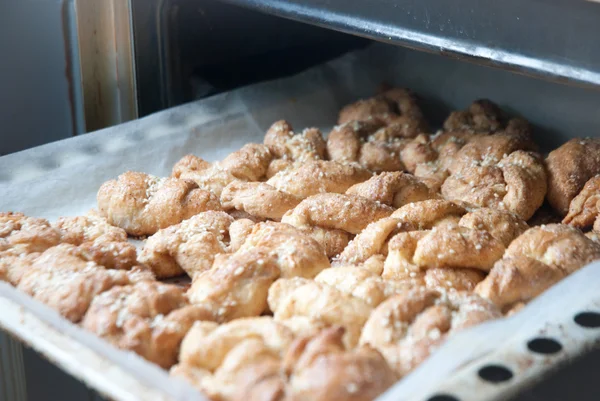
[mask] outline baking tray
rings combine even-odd
[[[597,0],[512,0],[496,1],[464,0],[367,0],[223,0],[226,2],[288,18],[372,39],[438,53],[456,56],[483,64],[496,66],[528,74],[600,88],[600,54],[597,50],[597,40],[600,36],[600,5]]]
[[[582,89],[548,85],[495,70],[475,71],[437,62],[431,56],[390,52],[388,46],[373,46],[292,77],[247,87],[168,110],[119,126],[39,147],[0,158],[0,210],[11,210],[52,219],[62,215],[82,214],[95,205],[95,194],[101,183],[127,170],[138,170],[166,176],[175,162],[186,153],[194,153],[209,160],[217,160],[248,142],[260,142],[266,129],[275,120],[287,118],[298,128],[314,126],[327,130],[335,123],[337,112],[342,105],[359,97],[370,95],[381,81],[406,85],[409,80],[415,89],[424,93],[427,104],[437,105],[439,110],[462,107],[474,98],[486,95],[499,102],[513,105],[516,112],[548,125],[556,118],[554,126],[538,129],[538,140],[547,145],[582,132],[586,125],[598,126],[599,116],[589,110],[598,110],[600,99],[592,97]],[[583,269],[554,287],[512,318],[488,323],[456,335],[426,362],[382,396],[380,400],[480,400],[501,398],[521,388],[546,371],[598,344],[600,329],[580,326],[573,318],[588,325],[600,316],[600,293],[588,283],[600,283],[600,263]],[[183,381],[168,378],[167,373],[130,352],[120,351],[62,318],[58,314],[7,285],[0,282],[0,326],[71,374],[114,400],[195,400],[204,398]],[[539,337],[559,342],[561,349],[554,354],[541,354],[530,351],[526,344]],[[481,379],[478,372],[489,364],[498,365],[491,376],[510,372],[510,379],[493,384]],[[524,103],[523,90],[537,88]],[[435,74],[435,68],[445,68],[446,75]],[[506,90],[509,81],[517,90]]]

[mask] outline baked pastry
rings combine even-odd
[[[300,203],[301,199],[291,194],[282,191],[266,183],[260,182],[241,182],[237,181],[231,183],[225,188],[221,194],[221,203],[225,211],[233,209],[245,212],[258,218],[279,220],[288,210],[292,209]]]
[[[600,175],[596,175],[588,180],[580,192],[570,203],[569,212],[562,222],[582,229],[590,228],[593,224],[595,230],[600,230]]]
[[[353,185],[364,181],[368,179],[373,175],[356,163],[342,163],[334,161],[307,161],[307,162],[295,165],[272,176],[266,183],[280,191],[293,195],[301,199],[314,195],[322,193],[343,193]]]
[[[298,134],[294,133],[291,125],[286,120],[281,120],[272,124],[265,135],[264,143],[269,149],[276,160],[280,160],[284,168],[294,162],[305,162],[311,160],[322,160],[326,159],[326,143],[320,131],[315,128],[306,129]]]
[[[311,196],[304,200],[295,208],[284,215],[282,221],[309,233],[322,244],[328,257],[333,257],[339,254],[347,244],[353,234],[357,234],[371,222],[388,216],[394,211],[391,207],[369,199],[357,196],[328,193]]]
[[[401,232],[420,230],[428,230],[436,226],[441,226],[459,222],[461,217],[468,212],[465,208],[449,201],[438,199],[431,199],[407,204],[394,212],[390,217],[381,219],[375,222],[371,223],[354,238],[343,251],[335,261],[342,263],[357,264],[366,263],[370,258],[374,258],[373,262],[380,261],[383,270],[383,261],[388,253],[388,243],[391,238]]]
[[[442,194],[446,199],[465,202],[476,206],[507,210],[526,220],[532,217],[536,210],[543,204],[546,191],[546,176],[545,169],[539,157],[535,154],[522,151],[516,151],[502,158],[499,163],[488,165],[476,165],[462,168],[458,173],[450,175],[445,181],[441,188]]]
[[[295,277],[290,279],[279,279],[269,288],[268,300],[269,308],[273,312],[275,320],[285,320],[297,316],[304,316],[328,325],[338,325],[345,328],[344,343],[349,347],[353,347],[357,344],[362,328],[373,308],[361,299],[340,291],[333,287],[313,280]]]
[[[379,352],[369,347],[361,347],[354,349],[347,349],[342,340],[344,333],[344,329],[340,327],[332,327],[311,338],[301,338],[292,344],[284,362],[286,369],[290,375],[288,392],[292,400],[319,401],[335,400],[350,401],[367,401],[375,399],[396,381],[396,376]],[[239,398],[240,401],[247,398]]]
[[[158,230],[178,223],[198,213],[209,210],[221,210],[220,202],[213,193],[199,188],[193,181],[174,178],[160,178],[142,173],[128,172],[119,176],[117,180],[111,180],[104,183],[98,191],[97,200],[100,214],[107,219],[110,224],[124,229],[129,235],[137,236],[154,234]]]
[[[419,135],[410,129],[406,129],[412,124],[398,123],[388,126],[380,118],[362,121],[350,121],[335,127],[330,133],[327,142],[328,156],[333,160],[341,162],[356,162],[374,172],[407,170],[412,172],[417,164],[431,161],[435,158],[435,154],[427,145],[427,135]]]
[[[127,233],[121,228],[109,224],[104,218],[99,215],[97,211],[94,210],[83,216],[67,217],[60,217],[51,225],[60,232],[61,242],[76,245],[80,245],[86,242],[91,242],[95,241],[102,242],[123,242],[127,241]]]
[[[247,144],[237,151],[230,154],[223,160],[219,162],[213,163],[208,162],[194,155],[186,155],[175,164],[172,170],[172,177],[176,178],[192,180],[202,189],[209,190],[219,197],[223,189],[230,183],[237,180],[248,181],[256,181],[264,177],[266,173],[272,158],[272,155],[267,146],[260,144]]]
[[[444,129],[448,131],[471,131],[488,133],[502,129],[503,112],[496,104],[489,100],[485,99],[480,99],[473,102],[466,110],[456,111],[451,113],[444,123]]]
[[[75,246],[68,244],[61,244],[43,252],[29,264],[25,265],[20,279],[17,288],[54,309],[70,321],[77,322],[81,320],[95,296],[116,286],[129,284],[139,281],[153,280],[153,276],[147,273],[137,274],[119,270],[107,269],[88,259],[83,251]]]
[[[501,316],[500,311],[490,302],[476,295],[459,292],[444,292],[425,289],[417,289],[391,297],[375,309],[364,326],[360,340],[360,345],[369,345],[380,351],[399,377],[405,376],[422,362],[452,334],[463,329]]]
[[[521,234],[527,227],[526,223],[510,213],[484,208],[463,215],[457,223],[451,222],[433,227],[429,230],[412,231],[408,230],[399,233],[389,240],[387,244],[387,255],[384,266],[382,276],[386,278],[394,278],[415,276],[419,271],[435,267],[460,269],[467,268],[476,269],[486,272],[490,270],[496,261],[502,257],[505,249],[515,237]]]
[[[364,121],[381,120],[390,123],[402,118],[402,121],[411,120],[417,120],[421,125],[422,132],[426,132],[426,124],[423,118],[423,114],[418,104],[416,97],[410,90],[403,88],[390,88],[375,97],[359,100],[342,108],[339,114],[338,121],[339,125],[352,121]]]
[[[558,148],[550,152],[546,160],[546,165],[548,173],[548,194],[547,199],[551,206],[562,216],[568,213],[570,203],[583,188],[586,182],[593,177],[600,174],[600,138],[573,138]]]
[[[531,228],[515,239],[507,249],[502,258],[494,265],[489,274],[475,289],[476,293],[490,300],[503,309],[509,309],[516,304],[526,302],[538,295],[563,278],[589,263],[600,258],[600,245],[589,239],[578,230],[569,226],[561,224],[553,224]]]
[[[258,316],[267,309],[267,297],[270,286],[278,277],[313,277],[323,269],[329,266],[329,262],[318,243],[306,235],[290,226],[279,223],[259,223],[253,229],[242,246],[235,253],[218,255],[215,260],[211,269],[196,275],[187,293],[192,303],[204,305],[212,311],[219,321],[228,321],[236,318]]]
[[[432,191],[420,180],[412,175],[400,172],[385,172],[374,176],[368,180],[354,185],[347,190],[345,194],[360,196],[389,205],[395,208],[399,208],[407,204],[429,199],[434,199],[440,196]]]
[[[130,285],[114,287],[94,298],[82,321],[82,327],[94,333],[119,348],[132,351],[164,368],[168,368],[176,363],[181,341],[194,322],[198,320],[213,320],[211,313],[200,306],[189,305],[183,293],[178,287],[153,281],[143,281]]]
[[[46,219],[29,217],[21,213],[11,212],[0,212],[0,253],[10,250],[10,253],[15,254],[38,252],[42,252],[51,247],[57,245],[60,241],[60,232],[53,228]]]
[[[228,252],[230,235],[229,228],[234,219],[224,212],[208,211],[196,215],[175,225],[160,230],[155,234],[148,238],[139,256],[139,261],[149,266],[158,278],[165,278],[177,276],[186,273],[192,278],[196,274],[210,269],[216,255]]]

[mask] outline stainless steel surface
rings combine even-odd
[[[406,0],[223,0],[230,3],[292,19],[378,40],[437,53],[453,55],[483,64],[507,68],[518,72],[600,88],[600,50],[598,42],[600,35],[600,3],[579,0],[516,0],[494,1],[468,0]]]
[[[85,123],[86,131],[93,131],[137,118],[137,106],[133,33],[130,0],[74,0],[76,17],[81,81],[83,88],[83,103],[85,110]]]

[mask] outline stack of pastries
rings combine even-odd
[[[187,381],[214,400],[372,400],[411,371],[455,333],[485,321],[510,315],[565,276],[600,258],[600,138],[576,138],[543,157],[532,138],[530,125],[522,118],[507,118],[500,108],[488,100],[477,100],[465,110],[452,112],[438,132],[432,135],[414,94],[396,87],[342,108],[336,125],[326,138],[314,127],[296,133],[287,121],[276,121],[267,131],[262,144],[249,144],[214,164],[190,154],[175,164],[170,177],[156,177],[140,172],[126,172],[98,188],[97,207],[84,216],[59,218],[55,223],[14,212],[0,213],[0,278],[58,311],[61,315],[120,348],[134,352]],[[188,275],[189,284],[168,284],[169,279]],[[132,238],[145,240],[139,250],[127,240]]]

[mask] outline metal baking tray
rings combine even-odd
[[[485,64],[552,79],[600,87],[600,54],[596,43],[600,35],[600,5],[597,1],[575,0],[509,0],[501,1],[459,0],[450,1],[438,0],[223,0],[230,3],[295,20],[309,23],[377,40],[401,45],[436,53],[447,54]]]
[[[160,112],[136,121],[6,156],[0,158],[0,210],[11,210],[53,219],[61,215],[82,214],[95,205],[95,194],[101,183],[127,170],[139,170],[158,175],[168,175],[172,166],[183,154],[194,153],[209,160],[219,159],[248,142],[261,142],[266,129],[275,120],[285,118],[298,128],[317,126],[326,131],[334,124],[340,106],[371,93],[382,81],[411,87],[424,95],[426,111],[434,122],[450,109],[462,108],[475,98],[486,96],[503,105],[512,105],[510,111],[527,117],[537,126],[536,137],[542,145],[550,147],[600,126],[600,99],[594,91],[552,84],[498,70],[479,67],[431,55],[383,45],[375,45],[289,78],[258,84]],[[511,318],[487,323],[456,335],[420,367],[381,396],[381,400],[495,400],[517,391],[559,364],[596,346],[600,340],[600,296],[594,283],[600,282],[600,264],[596,263],[567,278]],[[0,283],[0,327],[94,389],[114,400],[196,400],[204,398],[183,381],[168,378],[167,373],[132,353],[118,350],[62,318],[55,312],[5,284]],[[540,339],[561,345],[557,352],[543,354],[527,345]],[[492,382],[484,380],[490,372],[490,364]]]

